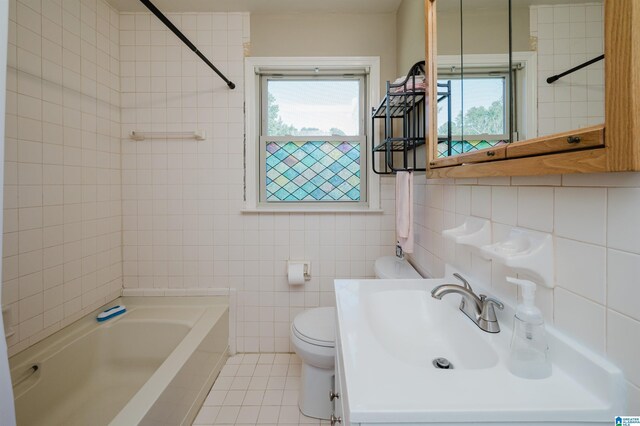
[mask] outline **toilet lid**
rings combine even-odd
[[[375,273],[377,278],[384,279],[422,279],[422,277],[406,259],[401,259],[394,256],[386,256],[377,259],[374,264]]]
[[[299,338],[311,344],[320,346],[335,347],[335,308],[331,307],[324,307],[310,309],[299,314],[295,318],[293,322],[293,331]]]

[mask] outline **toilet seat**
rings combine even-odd
[[[335,308],[331,307],[325,307],[321,308],[316,308],[308,310],[297,315],[294,320],[292,326],[292,331],[295,336],[306,343],[316,346],[331,348],[335,348]]]

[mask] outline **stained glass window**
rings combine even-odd
[[[362,176],[366,150],[364,110],[364,77],[350,74],[337,76],[321,75],[311,77],[303,75],[263,76],[263,104],[260,146],[261,164],[260,178],[262,182],[261,201],[269,203],[299,202],[303,203],[318,202],[327,203],[348,202],[355,203],[366,202],[366,176]]]
[[[449,144],[446,140],[438,142],[438,157],[442,158],[451,155],[456,155],[471,152],[496,146],[501,144],[508,143],[508,140],[493,140],[489,141],[485,140],[463,140],[465,141],[455,140],[451,141],[451,154],[448,153]]]
[[[360,201],[361,193],[360,166],[360,142],[299,141],[276,142],[271,141],[266,143],[266,195],[267,201]]]

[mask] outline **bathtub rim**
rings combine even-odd
[[[224,306],[229,307],[229,296],[120,296],[64,327],[42,340],[9,357],[10,372],[27,365],[35,358],[48,358],[42,354],[48,352],[52,354],[96,329],[96,325],[100,327],[111,327],[118,322],[126,318],[128,313],[139,307],[156,306],[198,306],[202,307],[211,306]],[[97,323],[95,316],[104,310],[118,304],[124,304],[127,308],[127,313],[123,314],[101,323]]]
[[[180,364],[176,364],[176,358],[184,358],[196,349],[198,344],[226,313],[229,322],[229,296],[121,296],[95,310],[33,345],[21,351],[9,358],[10,370],[12,377],[28,366],[41,363],[75,342],[100,329],[110,328],[128,318],[127,314],[141,308],[150,307],[184,307],[193,306],[203,310],[190,325],[187,333],[145,383],[138,389],[134,395],[109,423],[111,426],[126,411],[127,422],[121,424],[131,424],[131,418],[138,418],[136,424],[142,420],[155,401],[149,396],[153,395],[157,398],[179,371]],[[129,312],[101,323],[97,323],[95,316],[103,310],[118,304],[124,304]],[[210,387],[217,376],[229,354],[229,344],[227,340],[223,354],[207,380],[206,386]],[[205,396],[200,395],[193,404],[188,417],[194,418]],[[15,386],[16,397],[21,396],[38,382],[34,382],[21,389],[20,385]],[[187,322],[168,318],[165,322],[185,324]],[[138,407],[133,407],[133,400],[138,401]],[[157,377],[159,372],[163,373],[161,380]],[[148,398],[136,398],[141,394]],[[145,320],[132,319],[137,322]]]

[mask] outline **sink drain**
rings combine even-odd
[[[432,362],[434,366],[435,367],[439,369],[453,369],[454,367],[446,358],[440,357],[439,358],[435,358]]]

